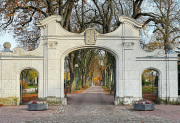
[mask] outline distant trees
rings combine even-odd
[[[95,58],[98,54],[100,51],[97,49],[82,49],[74,51],[69,54],[69,60],[70,58],[69,62],[70,74],[71,81],[70,79],[71,91],[74,91],[76,89],[75,83],[76,85],[75,81],[75,77],[77,77],[78,77],[78,88],[79,88],[91,85],[91,84],[93,77],[94,69],[93,71],[94,67],[93,65],[96,61]],[[75,68],[75,64],[79,65],[77,66],[79,67]],[[75,72],[76,72],[76,76],[75,76]],[[77,72],[76,70],[77,68]]]
[[[62,16],[61,26],[62,25],[67,31],[69,26],[70,22],[71,13],[74,6],[75,1],[79,1],[77,0],[3,0],[5,1],[0,1],[0,20],[1,18],[0,25],[0,31],[9,30],[13,30],[14,34],[14,36],[18,38],[17,39],[19,43],[19,45],[23,46],[24,48],[28,50],[32,50],[36,48],[38,46],[38,42],[40,34],[39,28],[35,26],[35,23],[51,15],[57,14]]]
[[[38,77],[38,72],[36,70],[30,69],[26,69],[21,72],[21,76],[22,78],[21,79],[25,80],[26,83],[32,82],[33,84],[35,81],[35,77]]]
[[[159,74],[158,71],[157,71],[153,69],[148,69],[144,70],[144,72],[142,74],[142,84],[143,86],[147,86],[152,84],[157,87],[158,87],[158,80],[159,82],[158,78]]]

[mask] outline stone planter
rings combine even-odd
[[[36,111],[47,110],[48,108],[48,103],[44,104],[38,103],[40,104],[36,103],[38,104],[33,104],[29,103],[28,106],[28,110],[31,111]]]
[[[154,103],[150,104],[145,104],[141,103],[143,104],[134,104],[134,110],[141,111],[150,111],[154,110]]]

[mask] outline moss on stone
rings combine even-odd
[[[177,100],[172,99],[174,100],[170,100],[170,98],[164,99],[158,98],[158,104],[167,104],[176,105],[180,105],[180,103],[177,98]]]
[[[20,100],[19,96],[18,98],[16,97],[9,97],[7,98],[0,98],[0,104],[7,105],[19,105]]]

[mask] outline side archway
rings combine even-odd
[[[141,91],[142,99],[153,101],[154,103],[158,103],[158,100],[161,94],[160,91],[161,93],[161,74],[160,70],[152,67],[151,67],[144,69],[141,73]]]
[[[19,73],[19,79],[20,85],[19,83],[20,87],[19,85],[20,90],[19,88],[20,94],[19,92],[20,96],[20,104],[25,104],[31,101],[36,100],[38,99],[39,85],[38,87],[39,83],[39,72],[35,69],[31,67],[28,67],[21,69]]]

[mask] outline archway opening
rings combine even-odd
[[[21,71],[20,76],[20,104],[26,104],[31,101],[39,99],[38,98],[38,72],[36,70],[32,69],[25,69]]]
[[[155,102],[153,103],[158,103],[158,90],[159,76],[159,72],[157,70],[153,69],[146,69],[142,74],[142,98],[148,100]]]
[[[116,63],[115,56],[107,50],[101,49],[85,48],[87,49],[81,49],[70,52],[65,58],[64,67],[65,65],[64,77],[65,87],[65,99],[67,96],[68,104],[85,104],[87,103],[92,104],[96,104],[98,99],[102,104],[104,103],[113,105],[114,99],[116,92]],[[95,97],[96,102],[86,101],[88,100],[88,96],[92,98],[92,101]],[[81,97],[74,98],[76,97],[73,95],[79,96]],[[79,98],[80,99],[78,101],[77,98]],[[107,100],[104,98],[108,98]],[[81,101],[84,100],[83,102]]]

